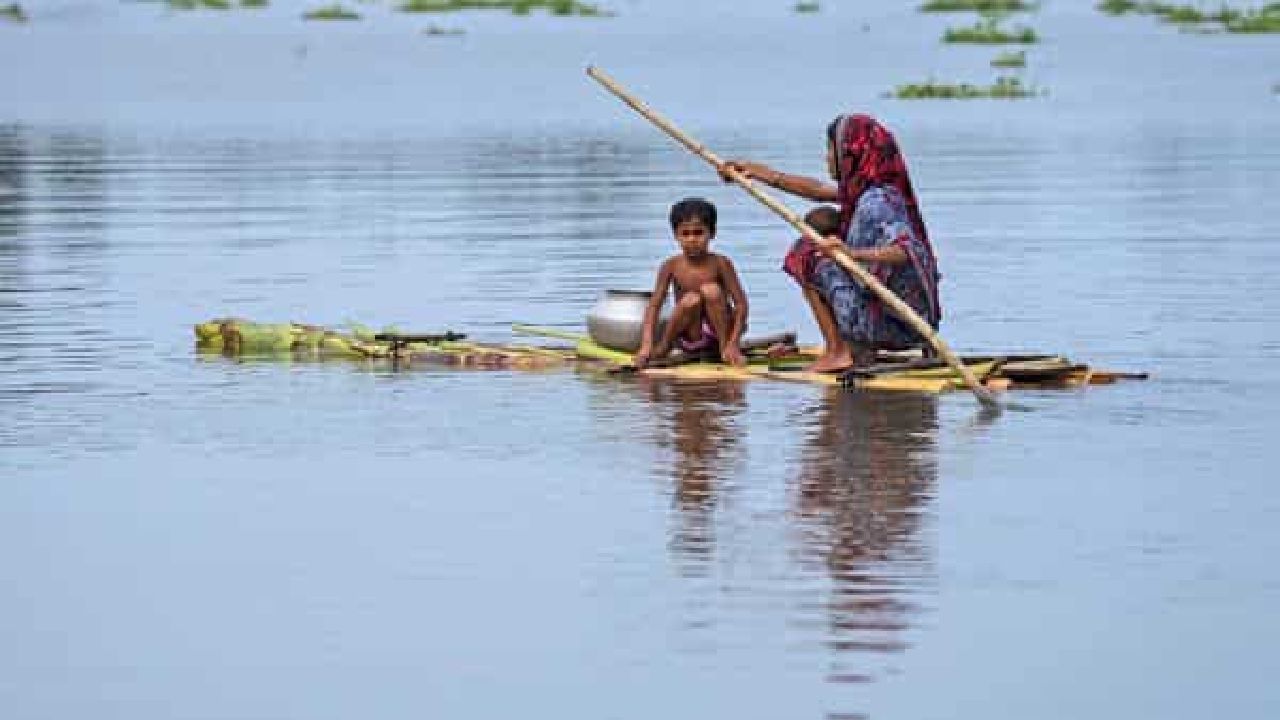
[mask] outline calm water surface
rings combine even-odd
[[[350,718],[556,716],[580,718],[1121,718],[1276,717],[1280,527],[1274,407],[1279,403],[1280,107],[1270,90],[1280,58],[1274,38],[1202,37],[1054,3],[1029,19],[1047,40],[1030,51],[1027,78],[1050,93],[1027,103],[898,103],[879,95],[896,84],[929,78],[988,81],[991,50],[939,45],[948,18],[919,18],[907,3],[797,18],[785,2],[690,8],[667,2],[622,5],[612,21],[461,16],[465,38],[423,38],[421,22],[369,4],[362,24],[306,26],[290,3],[256,14],[175,15],[151,4],[28,3],[29,26],[0,26],[0,568],[0,715],[6,718]],[[720,250],[734,256],[753,301],[752,331],[817,333],[777,265],[792,233],[596,88],[580,72],[597,61],[722,154],[763,159],[795,172],[820,172],[824,122],[847,107],[880,114],[903,141],[944,270],[945,337],[960,350],[1056,351],[1107,367],[1153,371],[1150,382],[1019,396],[1031,411],[984,416],[969,397],[858,396],[794,385],[649,382],[563,372],[493,373],[207,360],[192,353],[191,324],[215,316],[460,330],[503,341],[513,320],[576,328],[604,288],[646,288],[657,261],[675,250],[664,217],[672,200],[701,193],[721,205]]]

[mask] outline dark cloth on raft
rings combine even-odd
[[[911,306],[931,327],[938,328],[942,315],[938,291],[940,274],[903,157],[891,132],[867,115],[843,115],[833,125],[841,219],[838,233],[850,247],[882,247],[896,244],[908,254],[908,264],[895,266],[868,262],[867,269]],[[835,312],[837,304],[844,310],[835,314],[843,337],[851,341],[896,346],[918,346],[922,339],[884,308],[883,303],[803,237],[794,244],[784,261],[783,269],[802,285],[814,286]]]

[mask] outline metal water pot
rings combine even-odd
[[[636,352],[642,341],[644,316],[652,295],[650,291],[606,290],[605,295],[593,306],[587,317],[588,334],[594,342],[608,348],[625,352]],[[661,312],[655,333],[655,341],[665,325],[667,313]]]

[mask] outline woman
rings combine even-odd
[[[816,244],[801,237],[787,254],[783,267],[801,286],[823,336],[824,353],[809,369],[821,372],[834,372],[873,362],[876,349],[905,349],[921,345],[924,340],[908,325],[891,314],[871,291],[864,288],[831,258],[838,247],[864,266],[936,330],[941,319],[937,264],[917,203],[903,158],[891,133],[870,116],[853,114],[837,117],[827,129],[827,167],[835,186],[813,178],[786,174],[759,163],[732,160],[729,165],[782,191],[820,202],[839,202],[838,234]]]

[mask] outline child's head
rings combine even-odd
[[[820,235],[829,236],[838,234],[840,219],[840,214],[837,208],[827,205],[821,205],[810,210],[804,218],[805,222]]]
[[[671,209],[669,219],[675,238],[680,245],[686,256],[699,256],[705,254],[710,240],[715,236],[717,216],[717,211],[713,204],[702,198],[686,198],[674,204]]]
[[[669,218],[672,229],[675,232],[681,223],[691,220],[697,220],[706,226],[711,236],[715,234],[717,218],[717,211],[714,205],[705,199],[690,196],[676,203],[671,208]]]

